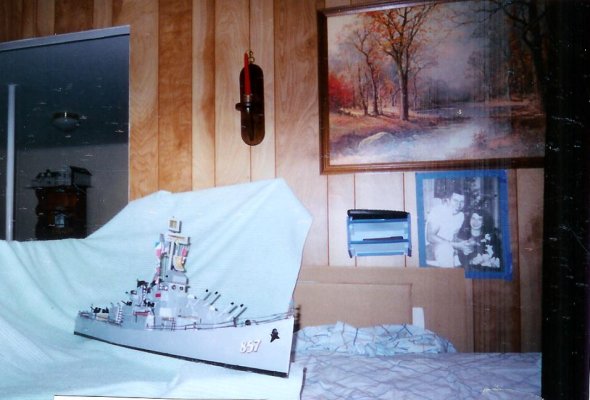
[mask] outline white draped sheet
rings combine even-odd
[[[216,398],[230,397],[298,399],[304,372],[294,365],[288,378],[274,377],[181,360],[123,348],[73,335],[74,320],[78,310],[126,299],[125,291],[133,289],[137,280],[152,280],[156,263],[154,247],[160,233],[165,233],[170,216],[182,220],[182,234],[190,236],[191,244],[186,265],[191,293],[198,295],[206,289],[220,292],[219,306],[233,302],[242,303],[248,308],[242,317],[253,317],[285,312],[289,308],[301,261],[302,250],[311,221],[310,216],[282,179],[276,179],[184,193],[158,192],[132,202],[108,223],[88,238],[29,242],[0,242],[0,391],[3,399],[52,399],[55,394],[106,396]]]

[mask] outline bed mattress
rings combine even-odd
[[[458,353],[450,341],[427,329],[410,325],[381,325],[359,328],[340,322],[333,325],[307,327],[296,334],[295,365],[306,370],[301,400],[369,399],[373,400],[400,399],[412,400],[501,399],[540,399],[541,375],[541,353]]]
[[[305,368],[305,378],[301,400],[322,399],[326,400],[347,399],[367,400],[390,399],[430,399],[434,400],[479,399],[540,399],[541,358],[539,353],[512,353],[508,354],[484,353],[404,354],[392,356],[366,356],[325,352],[298,356],[296,364]]]

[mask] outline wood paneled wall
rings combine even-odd
[[[130,25],[131,37],[130,116],[130,198],[138,198],[160,189],[183,191],[277,177],[283,177],[313,216],[314,221],[305,246],[303,258],[304,267],[338,269],[365,268],[377,283],[393,268],[408,269],[408,279],[421,279],[431,285],[444,285],[444,280],[431,279],[415,273],[417,257],[382,257],[350,259],[346,250],[345,215],[348,208],[383,208],[408,210],[416,227],[415,172],[365,173],[326,176],[320,174],[316,10],[323,7],[342,6],[359,3],[353,0],[69,0],[8,0],[0,2],[0,41],[119,25]],[[448,274],[455,289],[458,280],[465,293],[465,304],[436,306],[437,300],[425,295],[423,301],[433,305],[437,317],[435,328],[452,339],[459,338],[459,350],[494,351],[540,351],[540,311],[543,169],[522,169],[509,171],[510,210],[514,274],[513,282],[464,280],[460,274]],[[242,143],[235,103],[239,101],[238,80],[243,54],[249,48],[253,49],[257,64],[264,70],[265,92],[266,138],[260,146],[250,147]],[[463,323],[458,329],[452,319],[443,316],[461,311]],[[412,244],[417,254],[417,234],[413,228]]]
[[[158,177],[159,189],[174,191],[188,191],[192,189],[192,120],[192,51],[192,0],[166,0],[166,7],[159,7],[158,30],[158,162]]]

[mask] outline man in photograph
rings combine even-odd
[[[456,242],[456,236],[464,222],[465,216],[463,210],[465,203],[465,194],[457,181],[452,191],[450,191],[440,204],[433,206],[428,214],[426,225],[426,240],[431,249],[430,255],[433,259],[427,261],[431,265],[445,268],[456,267],[455,257],[456,251],[461,247],[461,242]]]

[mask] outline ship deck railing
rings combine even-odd
[[[151,325],[147,324],[144,328],[152,330],[171,330],[175,331],[182,330],[196,330],[211,329],[255,325],[287,319],[295,314],[291,311],[274,314],[258,318],[245,318],[238,320],[232,320],[216,323],[199,323],[195,322],[188,324],[178,325],[175,318],[170,319],[170,323],[168,324]],[[80,317],[96,320],[103,323],[107,323],[111,325],[120,326],[122,325],[122,321],[118,321],[111,319],[105,319],[97,318],[91,313],[82,311],[78,313]]]

